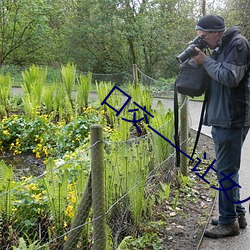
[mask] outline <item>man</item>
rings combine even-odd
[[[211,79],[208,90],[208,99],[204,121],[204,125],[212,126],[212,136],[215,144],[217,176],[221,189],[229,189],[219,191],[219,219],[212,219],[212,224],[215,226],[205,231],[206,237],[218,238],[235,235],[239,235],[239,228],[245,228],[247,224],[245,217],[245,209],[241,204],[236,205],[232,202],[240,201],[239,172],[242,146],[249,129],[250,123],[250,79],[249,75],[250,53],[250,47],[248,41],[241,34],[240,30],[235,26],[225,31],[224,19],[219,16],[209,15],[201,18],[198,22],[195,28],[197,35],[204,39],[208,46],[213,52],[211,57],[207,56],[197,48],[198,55],[192,58],[199,64],[203,64],[204,67]],[[232,175],[226,179],[231,173]]]

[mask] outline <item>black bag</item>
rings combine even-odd
[[[203,65],[199,65],[191,58],[181,64],[180,69],[181,67],[180,73],[177,78],[175,83],[177,92],[186,95],[193,97],[196,96],[201,96],[205,91],[207,87],[207,82],[209,78],[207,73],[204,68]]]

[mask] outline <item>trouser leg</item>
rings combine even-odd
[[[240,201],[240,188],[233,183],[239,184],[239,173],[241,157],[241,149],[249,128],[226,129],[218,127],[212,127],[212,134],[215,145],[216,157],[216,166],[218,181],[221,182],[219,187],[225,189],[231,188],[226,191],[223,190],[219,191],[219,224],[228,224],[233,223],[239,214],[245,214],[245,209],[241,204],[235,205],[233,201]],[[229,178],[222,181],[225,177],[231,175],[229,174],[234,173]],[[234,186],[233,188],[230,187]]]

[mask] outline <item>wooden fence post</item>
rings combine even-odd
[[[66,250],[77,249],[77,244],[81,236],[81,234],[83,230],[83,226],[86,221],[88,217],[91,206],[91,175],[90,175],[86,186],[80,202],[78,208],[76,215],[74,218],[71,228],[70,232],[67,237],[67,239],[64,245],[63,250]]]
[[[180,94],[180,107],[181,105],[180,114],[180,148],[183,152],[188,153],[188,97],[185,95]],[[180,164],[181,174],[185,176],[187,176],[188,163],[188,159],[185,155],[181,154],[180,157]]]
[[[94,239],[93,250],[106,250],[106,227],[105,204],[105,194],[104,190],[105,188],[104,183],[104,160],[103,137],[103,131],[101,125],[96,124],[91,126],[90,130],[91,142],[91,157],[92,193],[93,217],[93,229]]]
[[[133,81],[134,85],[137,85],[138,83],[138,74],[137,65],[135,64],[133,64]]]

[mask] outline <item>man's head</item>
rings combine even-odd
[[[204,39],[204,41],[208,43],[209,48],[213,49],[217,47],[218,45],[218,43],[223,35],[225,30],[224,20],[222,17],[213,15],[207,15],[209,16],[204,16],[201,18],[199,20],[195,28],[196,31],[198,36]]]

